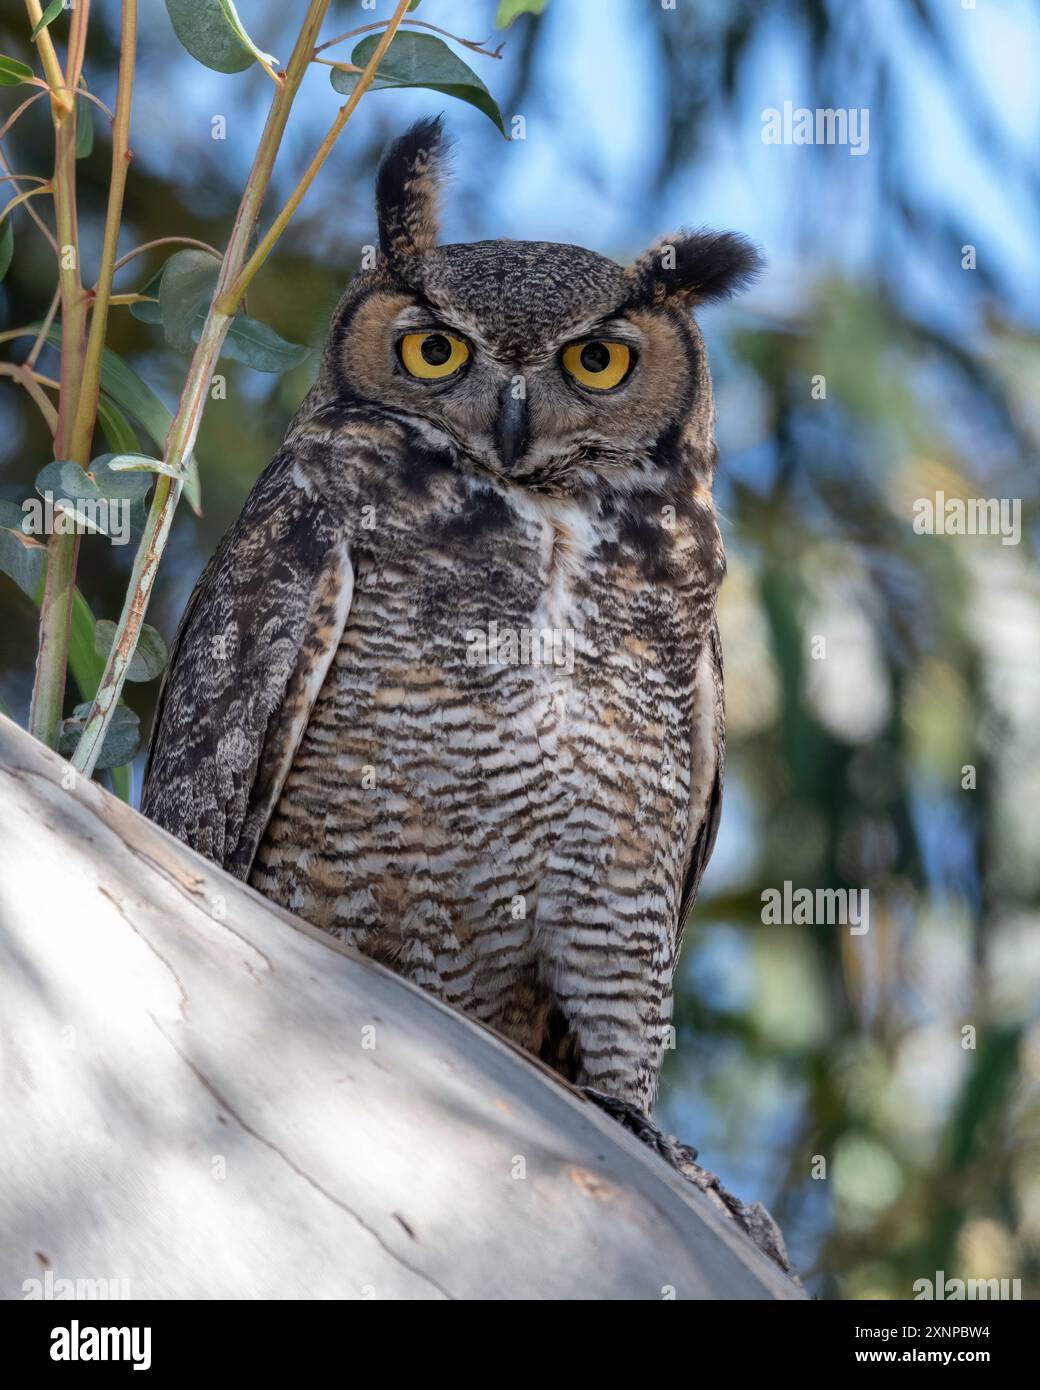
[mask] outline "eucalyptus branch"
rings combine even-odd
[[[76,95],[86,98],[97,106],[106,116],[111,122],[116,119],[115,113],[108,107],[106,103],[88,90],[84,84],[81,84]]]
[[[101,363],[105,340],[126,181],[130,162],[129,135],[137,36],[137,0],[123,0],[120,52],[115,113],[112,130],[111,175],[98,278],[95,285],[82,379],[67,455],[85,468],[88,464],[100,389]]]
[[[63,459],[78,403],[82,376],[87,311],[80,278],[76,194],[76,102],[62,106],[48,64],[57,60],[46,28],[39,35],[41,54],[52,85],[52,112],[55,135],[55,169],[53,181],[62,323],[60,390],[58,414],[54,432],[54,458]],[[40,614],[39,641],[30,714],[30,732],[50,747],[56,746],[62,714],[76,570],[80,536],[54,533],[48,538],[48,565]],[[89,0],[82,0],[72,13],[68,50],[70,85],[75,87],[82,62],[89,14]],[[41,19],[38,0],[25,0],[34,23]]]
[[[43,180],[39,186],[19,193],[0,209],[0,220],[6,218],[14,208],[26,202],[31,197],[44,193],[51,193],[53,189],[51,180]],[[22,176],[13,176],[7,176],[21,180]]]
[[[31,349],[26,359],[25,365],[31,369],[38,359],[61,303],[61,292],[59,287],[55,291],[50,305]]]
[[[57,424],[57,411],[42,388],[45,386],[55,390],[60,390],[60,383],[40,375],[24,364],[0,362],[0,375],[10,377],[23,387],[37,406],[53,437]]]
[[[74,99],[67,86],[48,28],[43,28],[37,36],[36,42],[50,91],[52,107],[56,121],[60,119],[74,108]],[[40,0],[25,0],[27,13],[31,24],[34,28],[43,18]]]
[[[23,206],[50,245],[57,256],[57,243],[53,234],[40,217],[36,210],[29,201],[25,199]],[[9,173],[10,169],[3,151],[0,149],[0,168]],[[37,188],[36,192],[41,191]]]
[[[49,186],[50,180],[37,176],[24,174],[6,173],[0,176],[0,182],[8,181],[23,182],[34,182],[40,184]],[[6,207],[0,215],[0,217],[6,215]]]
[[[26,99],[15,109],[0,128],[0,141],[4,138],[24,112],[32,105],[47,93],[48,89],[44,88]]]
[[[152,240],[135,247],[118,259],[112,268],[116,272],[136,257],[160,246],[172,244],[177,244],[196,248],[209,252],[219,261],[223,260],[221,252],[208,243],[194,238],[182,236],[169,236]]]
[[[76,0],[76,9],[81,12],[74,16],[71,24],[66,58],[65,77],[66,87],[73,93],[79,88],[86,49],[86,39],[89,16],[90,0]]]
[[[487,49],[486,45],[490,40],[478,41],[468,40],[452,33],[445,29],[423,20],[407,18],[401,21],[403,25],[425,28],[448,38],[473,51],[489,57],[501,59],[504,43],[500,42],[494,50]],[[377,21],[351,30],[325,42],[314,50],[315,61],[329,61],[318,59],[317,55],[338,44],[354,37],[383,28],[387,21]]]
[[[340,110],[310,164],[294,190],[230,289],[216,295],[214,305],[222,314],[233,315],[250,283],[264,263],[329,155],[344,127],[373,80],[380,62],[402,21],[410,0],[399,0],[395,10],[371,57],[348,100]]]
[[[350,62],[326,59],[316,56],[312,61],[317,64],[324,65],[337,70],[356,73],[362,70]]]
[[[183,474],[194,447],[212,376],[232,318],[217,308],[218,297],[242,269],[292,105],[307,70],[315,42],[331,0],[311,0],[282,82],[276,90],[226,249],[213,299],[201,332],[166,443],[163,460]],[[93,771],[124,683],[129,664],[135,650],[160,559],[165,548],[182,485],[181,480],[159,474],[145,527],[135,558],[129,587],[102,677],[72,761],[74,766],[88,775]]]

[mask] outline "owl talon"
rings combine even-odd
[[[664,1133],[635,1105],[611,1096],[592,1087],[585,1086],[580,1088],[587,1097],[641,1141],[650,1147],[673,1166],[681,1169],[681,1164],[685,1162],[695,1162],[698,1156],[697,1149],[681,1142],[675,1136]]]
[[[723,1187],[718,1177],[697,1164],[697,1150],[660,1130],[634,1105],[587,1086],[579,1087],[583,1094],[653,1150],[709,1198],[713,1204],[737,1222],[756,1245],[788,1274],[800,1288],[801,1283],[789,1259],[781,1232],[775,1221],[761,1202],[755,1201],[746,1205]]]

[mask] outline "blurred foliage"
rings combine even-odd
[[[871,183],[849,185],[829,151],[806,151],[775,218],[774,272],[744,305],[708,321],[722,433],[718,500],[731,562],[720,610],[727,669],[729,756],[722,834],[684,951],[676,1002],[677,1043],[662,1084],[662,1112],[731,1188],[772,1208],[812,1289],[826,1297],[908,1297],[920,1277],[1021,1278],[1025,1297],[1040,1295],[1040,823],[1040,590],[1035,566],[1038,324],[1018,290],[1020,274],[992,239],[975,272],[961,270],[962,246],[977,241],[969,198],[951,204],[910,174],[908,103],[918,70],[934,72],[954,102],[964,140],[1030,223],[1040,210],[1037,168],[950,28],[962,19],[935,0],[852,7],[837,0],[679,0],[677,7],[553,0],[540,18],[525,14],[508,29],[502,63],[480,70],[507,118],[517,111],[580,162],[558,61],[579,7],[595,6],[597,24],[638,29],[646,78],[647,154],[638,204],[641,242],[659,233],[672,195],[718,164],[718,149],[759,146],[758,109],[794,97],[799,105],[871,107]],[[314,344],[372,229],[368,208],[374,162],[386,135],[402,123],[394,93],[349,131],[335,191],[327,177],[251,295],[250,309],[291,342]],[[282,377],[262,379],[228,361],[226,400],[209,404],[199,443],[205,516],[180,515],[148,618],[170,637],[195,577],[274,449],[314,370],[314,356]],[[190,167],[157,157],[163,135],[154,131],[128,182],[126,246],[176,232],[222,246],[237,197],[239,166],[201,136]],[[762,890],[788,881],[816,888],[870,889],[870,931],[761,924]],[[1022,540],[920,535],[912,527],[914,502],[944,495],[1022,498]],[[4,381],[1,497],[18,503],[49,456],[47,432],[27,401]],[[35,634],[33,604],[1,577],[0,685],[6,705],[24,719]],[[53,278],[48,250],[22,217],[17,260],[3,286],[3,327],[40,318]],[[169,402],[185,367],[147,323],[115,312],[110,341]],[[131,557],[91,538],[80,585],[98,620],[117,615]],[[98,238],[107,183],[107,132],[99,119],[94,150],[81,161],[80,220]],[[47,173],[49,127],[23,119],[4,147],[15,168]],[[172,35],[154,23],[141,41],[160,48],[144,75],[173,96],[181,73]],[[457,195],[470,218],[500,171],[461,152]],[[99,93],[112,88],[112,7],[101,4],[91,47]],[[220,110],[254,115],[260,79],[231,78]],[[282,53],[278,5],[250,14],[251,32]],[[122,271],[119,289],[146,285],[164,259],[161,252]],[[19,20],[0,18],[0,50],[24,57]],[[474,39],[492,34],[495,4],[469,5]],[[155,687],[132,686],[126,700],[148,727]],[[762,76],[793,54],[798,84]],[[611,141],[593,124],[589,150],[606,158]],[[328,83],[314,105],[318,130],[330,114]],[[425,18],[455,28],[445,10],[427,0]],[[308,147],[290,142],[289,165]],[[511,234],[484,221],[481,235]]]

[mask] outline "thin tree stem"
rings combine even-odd
[[[57,256],[57,243],[52,233],[40,217],[32,203],[26,199],[22,203],[22,205],[35,223]],[[10,172],[9,166],[2,150],[0,150],[0,168],[6,172]],[[39,188],[32,191],[39,192]],[[3,215],[7,216],[7,209]]]
[[[56,86],[76,84],[81,64],[89,15],[89,0],[82,0],[72,13],[68,51],[69,73],[50,70],[58,64],[47,30],[40,31],[38,43],[52,89],[52,113],[55,132],[55,169],[53,182],[62,320],[60,392],[54,439],[54,458],[63,459],[80,394],[87,313],[80,276],[76,197],[76,106],[71,99],[67,105],[57,99]],[[39,640],[29,723],[31,733],[52,748],[57,745],[64,699],[68,648],[80,536],[53,533],[48,539],[48,564],[40,615]],[[38,0],[25,0],[33,23],[41,18]]]
[[[47,93],[47,89],[38,91],[21,103],[0,127],[0,139],[4,138],[13,127],[22,114],[33,104]]]
[[[344,127],[376,74],[377,68],[405,14],[411,0],[399,0],[395,10],[356,86],[347,102],[339,111],[320,147],[294,190],[230,289],[217,296],[215,302],[221,313],[233,315],[250,283],[264,263],[329,155]]]
[[[115,114],[103,101],[81,84],[76,95],[83,97],[97,106],[106,116],[112,122],[115,118]]]
[[[219,251],[208,243],[194,238],[179,236],[170,236],[152,240],[135,247],[130,251],[126,253],[115,262],[113,269],[117,271],[136,257],[160,246],[171,244],[178,244],[204,250],[210,253],[218,260],[223,259]]]
[[[50,91],[52,106],[57,117],[59,109],[64,113],[69,112],[75,104],[72,94],[68,89],[49,31],[45,27],[37,37],[36,42]],[[33,27],[42,20],[42,10],[40,0],[26,0],[26,8],[30,22]]]
[[[60,287],[57,287],[46,315],[26,360],[25,365],[30,369],[34,368],[61,303],[61,294]]]
[[[485,56],[500,59],[502,43],[494,50],[486,49],[486,41],[468,40],[425,20],[405,18],[401,24],[427,29],[451,39],[461,45]],[[377,21],[345,32],[321,44],[315,51],[315,56],[348,39],[382,28],[387,21]]]
[[[99,272],[94,292],[82,381],[69,442],[69,457],[85,468],[89,460],[100,389],[101,362],[105,341],[124,195],[130,160],[129,137],[137,38],[137,0],[122,0],[122,23],[116,104],[112,130],[111,174]]]
[[[40,411],[52,435],[57,425],[57,411],[42,388],[45,385],[60,390],[60,384],[37,374],[23,364],[0,362],[0,374],[11,378],[23,386]]]
[[[216,303],[242,269],[292,105],[308,67],[330,0],[311,0],[285,74],[285,81],[277,87],[231,233],[211,305],[197,344],[166,443],[164,461],[183,473],[193,450],[212,377],[232,316],[219,310]],[[88,775],[93,771],[124,683],[127,670],[137,644],[159,562],[163,554],[182,487],[180,480],[159,474],[145,528],[135,557],[130,585],[99,687],[72,760],[74,766]]]

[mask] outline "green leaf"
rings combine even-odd
[[[255,370],[271,373],[282,373],[298,365],[310,355],[307,347],[287,341],[266,324],[245,314],[238,314],[233,321],[221,349],[220,358],[239,361]],[[130,306],[131,314],[142,322],[162,325],[161,289],[166,265],[137,292],[150,297]],[[209,300],[207,295],[205,306],[198,310],[191,328],[192,341],[197,343],[204,324]]]
[[[104,669],[104,663],[95,650],[95,621],[89,606],[77,587],[73,594],[72,619],[69,642],[68,664],[80,693],[87,700],[93,700],[99,685]],[[43,603],[45,572],[33,597],[37,607],[41,607]]]
[[[161,474],[183,482],[185,495],[192,504],[194,509],[198,499],[198,476],[197,471],[186,476],[166,462],[147,456],[134,453],[111,459],[108,466],[112,471],[117,473],[144,472]]]
[[[133,682],[148,682],[161,675],[169,661],[169,653],[165,642],[158,630],[146,623],[141,626],[138,643],[126,674],[126,679]],[[95,645],[97,653],[106,661],[113,644],[117,626],[115,622],[108,620],[98,620],[95,626]]]
[[[152,390],[117,354],[106,348],[102,351],[101,386],[110,397],[141,425],[158,449],[163,450],[173,416]],[[197,460],[194,454],[190,458],[184,484],[184,495],[195,514],[201,516],[201,486]],[[47,335],[47,342],[60,349],[61,337],[61,325],[54,325]],[[29,325],[27,335],[38,332],[41,324]]]
[[[163,450],[172,421],[172,415],[146,383],[117,355],[107,348],[102,353],[101,385],[106,392],[141,425],[158,449]],[[195,515],[201,515],[201,486],[197,458],[191,454],[184,482],[184,495]],[[57,341],[60,346],[60,328],[57,332]]]
[[[0,54],[0,85],[14,86],[34,80],[34,73],[31,67],[19,61]]]
[[[278,60],[272,55],[261,50],[252,40],[239,19],[233,0],[217,0],[226,22],[244,47],[250,52],[255,60],[272,69],[278,69],[279,65]]]
[[[194,513],[198,516],[202,516],[201,499],[201,484],[197,461],[193,455],[189,461],[188,468],[183,480],[184,497]]]
[[[13,225],[9,216],[0,220],[0,281],[2,281],[13,259],[14,243]]]
[[[69,651],[69,666],[82,696],[92,701],[100,684],[104,669],[104,661],[98,657],[95,644],[95,621],[91,610],[78,587],[74,592]]]
[[[162,321],[157,294],[153,297],[140,300],[129,305],[131,315],[140,321],[154,325],[161,325]],[[139,294],[146,293],[143,289],[135,292]]]
[[[64,8],[64,0],[52,0],[43,11],[40,19],[34,27],[31,33],[31,40],[35,41],[41,30],[49,26],[58,16]]]
[[[410,0],[407,12],[411,12],[417,9],[420,2],[420,0]]]
[[[82,93],[77,95],[75,158],[80,159],[88,157],[93,150],[94,142],[93,104]]]
[[[308,347],[289,342],[267,325],[260,321],[240,313],[232,322],[220,355],[238,361],[255,370],[270,373],[279,373],[287,371],[303,362],[309,355]]]
[[[110,454],[93,460],[87,473],[73,461],[56,461],[46,466],[37,477],[35,485],[42,497],[50,500],[55,510],[78,521],[85,529],[106,535],[117,543],[134,542],[144,528],[144,496],[151,484],[149,477],[115,471],[110,468]],[[112,503],[127,504],[114,512]],[[124,535],[121,522],[124,518],[127,523]]]
[[[21,507],[12,502],[0,501],[0,572],[6,573],[31,600],[35,596],[46,558],[46,545],[27,535],[23,529],[23,522],[26,515]]]
[[[46,546],[20,534],[18,530],[1,527],[0,532],[0,571],[10,577],[30,599],[34,596],[46,556]]]
[[[92,702],[100,683],[104,668],[104,661],[96,652],[95,622],[92,611],[78,588],[73,593],[72,621],[70,634],[68,664],[83,700]],[[109,768],[114,792],[127,804],[131,799],[131,769],[127,764]],[[42,603],[42,587],[36,603]]]
[[[500,110],[483,82],[442,40],[431,35],[398,31],[384,57],[371,84],[373,90],[383,88],[422,88],[437,91],[464,101],[485,113],[502,133],[506,133]],[[381,37],[374,33],[362,40],[351,53],[351,64],[362,70],[368,63]],[[357,84],[361,73],[331,69],[331,83],[338,92],[348,96]]]
[[[97,770],[115,768],[131,762],[140,745],[140,723],[138,715],[125,705],[121,704],[116,707],[104,741],[101,752],[96,764]],[[58,744],[58,753],[67,759],[73,757],[90,709],[90,703],[76,705],[71,716],[62,721]]]
[[[73,502],[81,499],[93,502],[105,500],[128,500],[143,497],[151,485],[149,478],[138,474],[111,470],[112,455],[102,455],[91,461],[89,470],[85,470],[77,463],[67,460],[55,461],[45,466],[37,476],[35,485],[42,497],[49,492],[54,496],[56,506],[58,498]]]
[[[159,292],[166,266],[166,263],[142,286],[135,292],[142,296],[147,296],[147,299],[131,304],[129,308],[132,316],[143,322],[151,324],[161,324],[162,320],[159,304]]]
[[[114,402],[102,393],[99,397],[97,417],[110,448],[114,454],[133,454],[139,452],[139,445],[136,433],[124,414]]]
[[[77,588],[74,592],[69,649],[69,666],[81,695],[91,703],[103,675],[104,663],[95,650],[95,624],[92,612]],[[131,799],[132,785],[131,768],[128,762],[108,769],[114,793],[129,805]]]
[[[115,353],[106,348],[102,351],[101,384],[104,391],[139,423],[159,449],[163,449],[172,421],[172,415],[146,383]],[[189,460],[184,483],[184,495],[195,514],[201,516],[201,486],[197,460],[194,453]],[[57,323],[47,333],[46,340],[50,345],[60,349],[62,328]],[[28,326],[24,331],[24,336],[34,336],[42,326],[39,322]]]
[[[257,48],[242,25],[232,0],[166,0],[166,7],[177,38],[192,56],[208,68],[226,73],[243,71],[258,60],[274,68],[278,66],[277,59]]]
[[[548,0],[500,0],[495,20],[496,28],[506,28],[517,18],[526,13],[537,15],[542,14]]]
[[[164,267],[159,290],[159,307],[166,340],[174,349],[189,354],[192,350],[192,327],[199,312],[208,309],[219,270],[219,263],[208,253],[194,249],[186,249],[171,256]]]
[[[95,649],[95,620],[88,604],[77,587],[73,593],[72,613],[68,653],[68,666],[81,696],[88,702],[92,702],[100,683],[104,668],[104,662]],[[129,766],[119,766],[109,769],[114,792],[128,804],[131,798],[131,775]],[[46,556],[44,551],[44,570],[33,598],[38,608],[42,606],[43,599]]]
[[[5,499],[0,499],[0,527],[21,531],[25,513],[20,505]]]
[[[114,473],[144,472],[163,473],[172,477],[180,476],[172,466],[150,456],[141,454],[137,451],[126,454],[107,456],[107,468]]]

